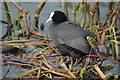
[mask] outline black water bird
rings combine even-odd
[[[65,56],[70,56],[74,58],[81,58],[86,55],[90,53],[91,49],[91,46],[90,46],[88,41],[86,37],[89,36],[95,38],[96,36],[95,34],[88,31],[82,28],[79,23],[70,21],[67,21],[67,17],[66,16],[63,12],[59,11],[54,11],[53,13],[52,11],[47,21],[46,22],[46,23],[50,21],[52,21],[51,26],[50,24],[49,30],[50,36],[51,36],[54,43],[59,50],[62,55]]]

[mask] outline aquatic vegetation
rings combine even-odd
[[[48,34],[44,34],[39,28],[39,24],[46,27],[45,24],[38,20],[44,15],[41,15],[45,8],[48,2],[45,0],[44,1],[39,3],[36,9],[35,8],[34,16],[30,16],[32,10],[26,10],[21,4],[23,3],[19,2],[18,4],[12,0],[9,1],[11,2],[6,2],[6,0],[2,0],[4,1],[3,3],[4,7],[2,13],[6,14],[6,21],[4,20],[0,20],[1,24],[5,24],[7,25],[7,29],[5,33],[1,38],[0,45],[1,43],[1,47],[5,45],[10,45],[14,47],[17,46],[19,48],[23,47],[22,48],[23,52],[19,51],[16,55],[18,57],[15,57],[11,54],[4,53],[2,54],[3,60],[2,64],[4,65],[2,66],[9,65],[9,67],[3,78],[9,78],[8,74],[13,66],[16,65],[23,71],[15,76],[15,78],[25,78],[27,75],[27,78],[51,79],[58,79],[73,78],[82,79],[84,80],[89,78],[90,79],[94,78],[95,79],[115,79],[119,77],[120,76],[117,72],[115,73],[110,72],[110,71],[118,68],[119,63],[120,43],[120,36],[119,21],[120,9],[119,2],[111,2],[107,3],[107,7],[105,7],[106,11],[102,15],[100,6],[106,5],[104,4],[106,3],[98,2],[66,2],[62,1],[62,6],[59,6],[64,12],[68,16],[67,19],[70,20],[75,21],[81,24],[82,27],[96,34],[97,38],[97,40],[95,40],[89,37],[87,38],[89,41],[94,50],[94,54],[86,55],[80,63],[77,63],[78,59],[77,58],[74,62],[69,56],[64,57],[60,55],[57,49],[52,42],[51,38]],[[17,16],[14,19],[14,14],[12,13],[10,8],[9,3],[18,10]],[[104,15],[104,20],[100,18]],[[33,22],[32,23],[31,18],[34,18]],[[102,47],[104,47],[104,51],[101,50]],[[44,32],[46,28],[42,28]],[[10,51],[14,51],[14,48],[13,49]],[[14,53],[12,52],[7,52],[10,53]],[[4,26],[1,27],[4,28]],[[46,19],[47,21],[47,16]],[[6,49],[8,48],[7,46]]]

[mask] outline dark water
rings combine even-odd
[[[47,23],[45,23],[47,19],[49,16],[50,12],[57,10],[62,10],[61,5],[61,3],[59,2],[49,2],[49,3],[47,2],[42,11],[40,15],[39,26],[40,24],[40,23],[44,23],[45,27],[45,30],[40,30],[39,32],[46,34],[49,34],[48,27],[49,29],[49,25],[50,23],[45,24]],[[30,12],[30,22],[33,23],[34,16],[35,10],[37,7],[39,3],[40,2],[22,2],[21,5],[22,8],[26,10],[29,10]],[[27,71],[27,69],[21,70],[21,68],[16,66],[15,64],[14,66],[12,66],[9,72],[10,73],[8,73],[6,78],[16,78],[17,76],[17,74],[19,74],[23,72]],[[108,5],[107,3],[100,3],[100,9],[101,21],[103,21],[105,17],[106,12]],[[14,21],[18,13],[18,10],[10,3],[8,3],[12,14],[13,20]],[[8,70],[10,66],[11,65],[6,65],[8,66],[3,66],[2,69],[2,77],[4,77],[4,76]],[[5,34],[7,26],[8,25],[2,25],[2,35],[0,33],[0,37]],[[2,8],[2,20],[6,20],[6,17],[3,6]],[[69,19],[71,20],[72,18],[71,11],[72,9],[70,5],[68,9],[69,15]],[[114,69],[113,69],[109,72],[114,73],[118,73],[118,69],[116,68]],[[99,50],[105,52],[105,48],[102,46],[98,48],[101,49]],[[23,54],[24,57],[27,56],[27,57],[33,55],[31,54]],[[28,27],[32,29],[33,27],[32,25],[28,25],[30,26]],[[28,48],[27,47],[26,52],[29,51],[30,48]],[[20,59],[20,56],[16,56],[14,57]],[[106,64],[111,63],[109,60],[108,62],[104,63]],[[80,22],[80,19],[77,21]],[[0,56],[2,56],[1,53]],[[22,59],[25,60],[24,58]],[[77,2],[76,4],[78,4]],[[93,5],[92,3],[91,5]],[[0,73],[1,75],[1,71]]]

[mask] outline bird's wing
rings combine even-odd
[[[55,29],[57,30],[56,33],[57,31],[56,35],[58,36],[57,41],[61,44],[65,44],[66,45],[77,49],[80,50],[85,53],[89,53],[90,49],[90,46],[86,38],[87,34],[88,36],[88,31],[87,31],[80,27],[80,26],[77,22],[76,24],[74,23],[75,24],[71,23],[61,23],[63,24],[58,24],[60,25],[56,27],[59,27]]]
[[[88,41],[86,39],[80,38],[70,40],[66,40],[61,38],[58,38],[58,42],[61,44],[66,45],[79,50],[84,53],[86,53],[86,54],[90,52],[91,47],[90,46],[88,42],[87,44]],[[85,43],[85,41],[86,41],[86,42]]]

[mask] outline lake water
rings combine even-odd
[[[40,14],[39,25],[42,23],[44,23],[45,28],[44,30],[40,30],[38,31],[45,34],[49,34],[49,29],[48,31],[50,23],[45,24],[47,23],[45,23],[47,19],[49,16],[50,12],[58,10],[62,11],[61,4],[60,2],[47,2],[42,11]],[[37,7],[39,3],[40,2],[22,2],[21,5],[22,8],[26,10],[29,10],[30,12],[30,22],[33,23],[34,16],[35,10]],[[11,69],[7,75],[7,78],[13,78],[17,77],[17,74],[19,74],[23,72],[23,70],[15,65],[16,66],[12,66]],[[107,3],[100,3],[100,10],[101,20],[102,22],[105,18],[105,16],[108,5]],[[17,15],[18,17],[17,13],[18,15],[18,10],[10,3],[8,3],[9,6],[12,14],[13,20],[14,18],[13,22],[15,19]],[[0,28],[2,35],[0,33],[0,37],[1,37],[5,34],[7,26],[8,25],[3,24],[5,25],[1,25],[3,26],[1,27]],[[2,69],[2,77],[4,77],[4,76],[8,70],[10,66],[11,65],[6,65],[8,66],[3,66]],[[6,22],[6,17],[4,9],[4,6],[3,8],[2,6],[2,11],[0,11],[2,14],[2,20],[5,20]],[[71,16],[72,12],[71,11],[72,9],[70,5],[68,8],[69,19],[72,20],[72,14]],[[119,70],[115,68],[114,70],[113,68],[111,72],[114,73],[118,73],[117,71]],[[101,52],[102,51],[105,51],[104,47],[100,47]],[[31,25],[28,27],[32,29],[34,27]],[[23,56],[25,57],[26,56],[31,56],[29,55],[24,54]],[[15,57],[19,59],[20,58],[19,56]],[[79,19],[78,23],[80,21]],[[79,3],[74,3],[77,4]],[[107,61],[106,64],[108,63]],[[3,4],[1,5],[3,6]],[[91,5],[93,5],[92,3]],[[0,56],[2,56],[1,54]],[[0,59],[2,59],[1,57]],[[26,71],[25,69],[24,71]],[[0,73],[1,75],[1,71]]]

